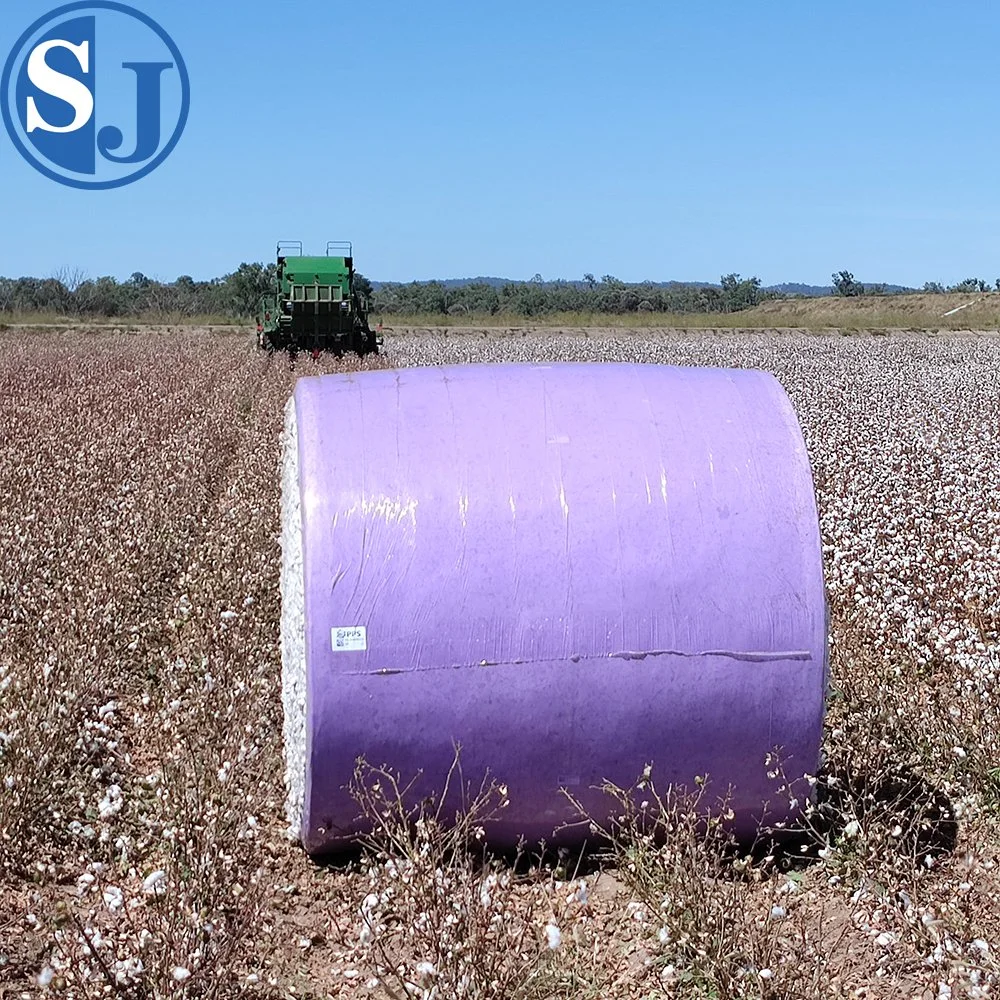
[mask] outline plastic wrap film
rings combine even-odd
[[[827,633],[820,535],[810,465],[795,413],[779,382],[763,372],[625,364],[509,364],[407,369],[301,378],[288,409],[284,474],[282,637],[289,823],[307,850],[319,854],[358,834],[357,807],[348,790],[357,757],[441,782],[460,742],[463,776],[474,783],[487,771],[509,787],[510,806],[487,833],[497,845],[527,839],[566,842],[586,836],[562,791],[565,787],[599,815],[608,815],[609,802],[595,787],[608,780],[628,787],[649,764],[659,788],[707,775],[721,796],[729,787],[738,829],[787,818],[791,799],[766,772],[765,756],[778,748],[786,778],[799,783],[818,768],[827,674]]]

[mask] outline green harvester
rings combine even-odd
[[[368,327],[369,303],[356,287],[352,244],[329,242],[324,256],[304,256],[302,242],[288,241],[277,244],[277,274],[275,288],[260,299],[257,321],[258,345],[263,350],[295,353],[299,351],[330,352],[341,356],[352,352],[362,356],[378,353],[382,339]]]

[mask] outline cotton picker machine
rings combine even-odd
[[[279,242],[277,250],[277,274],[274,288],[260,300],[257,319],[258,346],[263,350],[296,352],[331,352],[340,356],[351,351],[360,356],[378,353],[382,339],[370,329],[368,321],[369,303],[357,287],[352,245],[348,243],[329,242],[324,256],[304,256],[301,241]]]

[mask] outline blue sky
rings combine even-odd
[[[66,189],[34,171],[0,132],[0,274],[49,276],[64,267],[124,277],[136,269],[167,281],[185,273],[201,279],[228,272],[244,260],[269,260],[278,239],[301,239],[312,249],[334,239],[353,239],[358,269],[382,281],[485,275],[558,278],[610,273],[626,280],[714,280],[731,270],[774,282],[829,283],[831,271],[849,268],[861,280],[912,284],[1000,276],[1000,144],[995,111],[1000,91],[1000,4],[850,1],[835,5],[765,2],[525,2],[307,2],[303,0],[133,0],[168,31],[184,54],[192,81],[189,127],[172,156],[148,178],[117,191],[89,192]],[[57,3],[21,0],[6,7],[0,28],[0,62],[25,28]]]

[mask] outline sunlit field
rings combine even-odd
[[[1000,967],[1000,707],[1000,336],[901,334],[877,337],[798,333],[529,330],[386,333],[385,353],[364,363],[266,357],[243,333],[174,328],[153,332],[0,331],[0,996],[121,997],[381,997],[397,1000],[704,997],[984,997],[995,995]],[[384,820],[380,839],[334,866],[312,863],[285,834],[280,677],[280,438],[283,408],[299,376],[360,367],[527,360],[619,361],[762,368],[777,375],[798,411],[811,457],[820,507],[831,615],[832,684],[816,802],[793,837],[770,851],[731,850],[721,834],[696,831],[690,808],[650,779],[649,812],[667,837],[659,847],[627,812],[598,854],[512,861],[463,848],[463,833],[475,843],[476,810],[451,834],[429,822],[412,831],[397,816],[391,780],[372,771],[358,775],[365,808]]]

